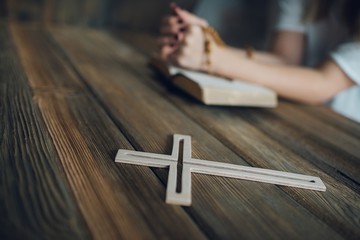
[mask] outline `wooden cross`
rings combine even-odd
[[[142,152],[120,149],[116,156],[115,162],[126,163],[154,167],[160,167],[162,168],[169,167],[169,171],[166,194],[166,203],[171,204],[183,205],[187,206],[191,205],[191,172],[220,176],[235,178],[268,183],[321,191],[325,191],[326,187],[320,178],[316,177],[279,171],[250,167],[218,162],[196,159],[191,157],[191,136],[175,134],[173,144],[172,155],[167,155]],[[180,177],[181,181],[176,180]],[[179,171],[181,175],[177,176]],[[178,181],[180,186],[177,185]]]

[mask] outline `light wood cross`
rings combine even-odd
[[[189,206],[191,203],[191,172],[242,179],[248,180],[275,184],[302,188],[321,191],[325,191],[326,187],[320,178],[316,177],[279,171],[250,167],[218,162],[196,159],[191,157],[191,136],[175,134],[173,144],[172,155],[167,155],[142,152],[120,149],[116,156],[115,162],[125,163],[155,167],[160,167],[162,168],[169,167],[169,171],[166,194],[166,203]],[[180,177],[181,181],[176,180]],[[179,171],[181,175],[177,176]],[[180,186],[177,185],[178,181]]]

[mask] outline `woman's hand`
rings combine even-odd
[[[176,50],[178,45],[179,45],[179,42],[183,40],[183,33],[184,33],[186,29],[186,25],[182,19],[178,16],[174,15],[168,15],[163,18],[162,23],[160,30],[161,35],[158,40],[160,49],[160,58],[164,60],[168,60],[169,56]]]
[[[185,36],[191,35],[192,31],[192,25],[202,26],[206,26],[208,25],[206,21],[182,9],[173,3],[170,7],[172,14],[164,17],[162,23],[160,30],[161,36],[159,39],[160,53],[160,58],[166,61],[170,60],[170,58],[174,60],[174,56],[171,56],[175,53],[180,54],[183,50],[179,51],[184,43],[185,42]]]
[[[174,64],[182,67],[191,69],[196,70],[207,71],[206,60],[207,60],[204,52],[204,41],[205,41],[203,32],[200,25],[189,25],[184,33],[182,41],[179,44],[177,48],[174,52],[169,55],[169,61]]]

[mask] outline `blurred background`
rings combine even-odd
[[[72,25],[99,28],[105,28],[132,31],[141,31],[156,35],[158,31],[162,16],[168,13],[168,5],[174,1],[160,0],[0,0],[0,18],[12,21],[25,22],[48,25]],[[250,45],[260,49],[266,48],[273,23],[275,7],[275,0],[180,0],[176,1],[178,5],[207,19],[211,25],[218,29],[221,35],[228,44],[241,47]]]

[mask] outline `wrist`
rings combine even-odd
[[[226,49],[224,46],[219,46],[214,44],[211,55],[209,57],[211,61],[211,66],[209,66],[210,70],[209,73],[216,75],[223,75],[224,71],[223,71],[224,66],[226,66],[226,59],[223,59],[224,54],[223,54]]]
[[[201,70],[207,72],[211,74],[216,74],[215,71],[214,64],[217,59],[217,54],[219,49],[225,46],[225,44],[215,29],[210,26],[205,26],[207,27],[202,27],[203,37],[203,60],[201,66]]]

